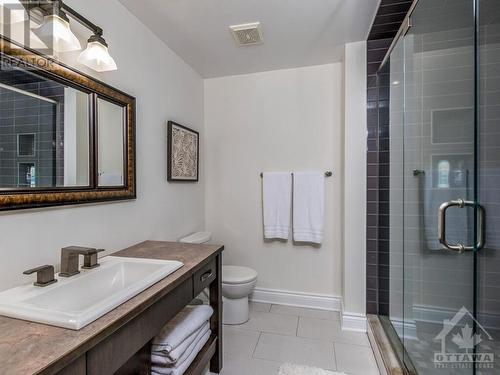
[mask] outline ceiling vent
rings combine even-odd
[[[259,44],[263,43],[262,33],[261,31],[260,22],[251,23],[231,26],[229,26],[236,41],[239,46],[252,45]]]

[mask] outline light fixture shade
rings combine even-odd
[[[73,33],[70,28],[69,22],[57,15],[53,14],[44,17],[44,21],[40,27],[34,29],[33,31],[47,46],[51,46],[54,51],[59,52],[65,52],[81,50],[81,45],[77,37]]]
[[[79,56],[77,61],[82,64],[96,71],[101,72],[117,70],[117,66],[114,60],[109,53],[108,47],[104,45],[98,41],[89,41],[86,49]]]

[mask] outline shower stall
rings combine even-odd
[[[378,72],[379,90],[385,90],[388,104],[379,106],[379,116],[389,116],[389,150],[388,179],[389,209],[388,273],[379,276],[379,285],[385,285],[389,303],[379,317],[404,370],[411,374],[500,374],[500,0],[420,0],[413,3]]]

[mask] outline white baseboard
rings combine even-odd
[[[365,315],[361,314],[351,313],[342,311],[342,297],[330,295],[318,294],[311,294],[305,293],[271,289],[260,288],[256,288],[253,293],[249,296],[250,301],[274,304],[317,309],[341,312],[341,324],[343,330],[363,332],[367,332],[367,320]]]
[[[338,296],[319,294],[311,294],[281,290],[268,289],[260,288],[256,288],[250,298],[251,301],[299,307],[310,308],[334,311],[341,311],[342,298]]]
[[[346,312],[344,311],[342,314],[342,318],[341,322],[342,330],[365,332],[367,331],[367,322],[366,315]]]

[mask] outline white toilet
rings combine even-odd
[[[243,324],[249,320],[249,306],[248,297],[253,291],[257,282],[257,272],[251,268],[236,266],[223,266],[222,288],[223,300],[223,323],[232,325]]]
[[[223,305],[223,323],[233,325],[243,324],[249,320],[249,309],[248,296],[252,293],[257,282],[257,272],[251,268],[238,266],[222,266],[222,283]],[[211,232],[197,232],[181,239],[180,242],[201,244],[209,241],[211,237]]]

